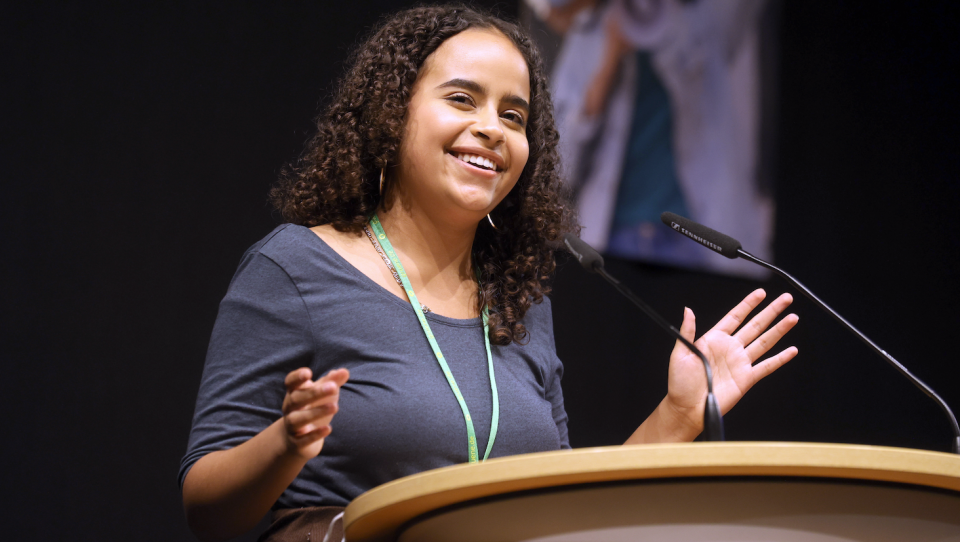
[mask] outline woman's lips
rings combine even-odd
[[[496,170],[480,166],[472,163],[460,158],[458,155],[463,153],[451,153],[449,155],[461,165],[473,173],[482,175],[488,177],[496,176],[500,172]],[[476,156],[474,155],[466,155],[469,156]]]

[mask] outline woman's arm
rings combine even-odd
[[[712,369],[714,392],[722,413],[729,411],[755,383],[773,372],[794,357],[798,351],[795,347],[790,347],[761,362],[756,363],[769,350],[797,323],[798,317],[791,313],[767,330],[781,312],[793,302],[790,294],[783,294],[741,327],[749,315],[765,298],[765,292],[760,289],[751,293],[715,326],[694,343],[707,357]],[[706,381],[702,361],[678,341],[671,355],[668,380],[668,393],[655,410],[627,440],[625,444],[692,441],[702,430],[706,391]],[[689,308],[685,310],[680,332],[688,341],[695,339],[695,316]]]
[[[331,433],[330,422],[338,410],[339,388],[350,378],[346,368],[331,371],[316,381],[311,381],[312,373],[309,368],[300,368],[288,374],[284,382],[287,390],[283,405],[283,416],[251,439],[234,448],[210,453],[198,460],[187,474],[183,486],[184,507],[190,528],[202,540],[226,540],[253,528],[299,473],[307,461],[318,455],[323,447],[324,438]]]

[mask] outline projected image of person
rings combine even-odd
[[[666,210],[690,218],[737,238],[757,254],[770,258],[774,207],[766,174],[761,169],[761,16],[768,7],[767,0],[733,0],[718,2],[695,0],[615,0],[608,2],[585,0],[531,1],[551,28],[565,35],[555,67],[552,82],[566,175],[576,187],[584,239],[611,255],[747,275],[762,274],[761,268],[703,251],[662,226],[658,216]]]
[[[191,529],[203,540],[222,540],[248,531],[271,509],[274,523],[260,540],[320,540],[330,528],[339,536],[337,514],[358,495],[380,484],[429,469],[490,458],[570,447],[548,292],[559,238],[578,229],[560,180],[558,142],[546,80],[536,48],[516,25],[463,7],[424,7],[401,12],[385,20],[355,52],[301,159],[291,166],[271,194],[286,223],[247,250],[220,306],[209,346],[186,455],[180,469],[184,506]],[[715,366],[714,389],[722,411],[730,410],[751,386],[795,356],[793,347],[761,360],[798,319],[792,314],[776,320],[792,301],[786,293],[749,318],[766,294],[754,291],[696,342]],[[700,359],[680,345],[670,355],[667,392],[657,408],[637,427],[627,444],[693,440],[702,429],[706,386]],[[697,334],[693,312],[687,309],[680,330],[692,342]]]

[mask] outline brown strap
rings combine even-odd
[[[343,511],[344,507],[328,506],[293,509],[283,509],[274,511],[271,526],[259,537],[258,542],[322,542],[335,516]],[[339,542],[343,539],[343,521],[338,521],[333,527],[333,532],[330,539]]]

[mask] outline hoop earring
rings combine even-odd
[[[498,230],[498,229],[493,222],[491,217],[489,213],[487,215],[488,220],[490,224],[493,228],[494,230]]]
[[[382,199],[383,193],[383,186],[385,178],[385,168],[384,166],[381,170],[380,176],[379,189],[379,194]]]

